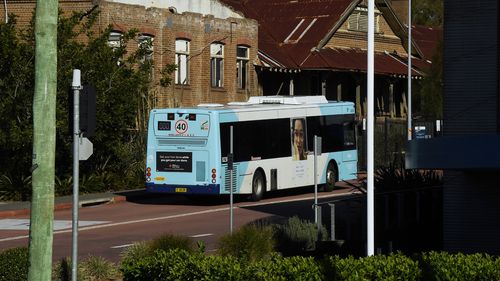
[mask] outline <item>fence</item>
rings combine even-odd
[[[408,141],[407,132],[407,121],[404,119],[395,119],[384,117],[386,118],[377,118],[374,128],[374,146],[375,144],[374,155],[375,167],[387,166],[392,165],[398,168],[404,168],[404,162],[406,147]],[[441,122],[422,120],[415,120],[412,125],[414,129],[413,134],[413,138],[429,138],[436,137],[441,135]],[[366,171],[366,156],[367,146],[366,130],[363,125],[363,121],[361,120],[356,123],[356,133],[358,149],[358,171]]]

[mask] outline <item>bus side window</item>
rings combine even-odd
[[[307,120],[307,132],[308,136],[307,137],[308,151],[314,151],[314,136],[316,135],[322,137],[323,137],[323,134],[321,128],[321,119],[324,119],[324,117],[315,116],[313,117],[308,117]],[[324,139],[323,138],[322,145],[323,150],[324,148],[324,144],[326,140]]]

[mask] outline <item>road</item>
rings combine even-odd
[[[205,241],[207,253],[214,252],[217,248],[217,241],[220,236],[229,233],[229,198],[224,198],[217,200],[209,197],[202,200],[193,201],[179,195],[150,195],[140,198],[132,198],[125,202],[85,207],[79,210],[80,221],[78,250],[80,259],[90,255],[100,256],[115,262],[120,260],[120,255],[127,247],[136,242],[152,239],[166,233],[188,236],[196,241],[201,240]],[[235,200],[234,217],[234,228],[260,220],[277,220],[296,215],[313,220],[314,214],[312,209],[313,199],[313,189],[309,188],[296,191],[276,194],[257,202],[250,202],[239,199]],[[29,216],[19,216],[0,220],[0,250],[28,245],[29,225]],[[72,210],[61,210],[55,212],[53,261],[71,256],[72,237],[71,228]],[[346,187],[329,193],[319,192],[319,202],[326,202],[337,197],[352,194],[352,190]]]

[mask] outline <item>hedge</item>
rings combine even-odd
[[[361,280],[372,281],[402,281],[423,280],[428,281],[488,280],[500,280],[500,258],[484,254],[475,254],[471,255],[430,252],[411,258],[399,253],[395,254],[356,258],[352,257],[342,258],[335,256],[327,256],[321,259],[317,260],[312,257],[284,257],[275,252],[270,259],[262,259],[255,262],[244,260],[231,256],[207,256],[202,253],[190,253],[184,250],[176,249],[167,251],[159,250],[153,255],[123,264],[121,268],[125,281],[130,280],[244,280],[261,281],[310,280],[355,281]]]
[[[16,281],[27,280],[28,274],[28,248],[24,247],[10,249],[0,252],[0,281]]]

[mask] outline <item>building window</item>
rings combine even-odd
[[[108,46],[114,50],[120,47],[121,47],[122,33],[117,31],[111,31],[108,38]]]
[[[223,62],[224,56],[224,45],[220,43],[212,43],[210,48],[211,60],[211,86],[214,87],[223,87],[223,74],[224,60]]]
[[[237,81],[238,89],[242,89],[243,90],[247,88],[248,63],[249,61],[249,48],[245,46],[237,46]]]
[[[139,48],[144,50],[143,60],[152,60],[153,58],[153,46],[154,38],[152,35],[144,34],[140,34],[138,38],[138,44]]]
[[[357,7],[351,15],[349,16],[348,21],[348,30],[353,31],[368,32],[368,9],[363,7]],[[375,33],[380,33],[379,21],[381,13],[377,10],[375,12]]]
[[[175,63],[177,67],[175,74],[175,84],[183,85],[187,85],[189,81],[188,80],[188,67],[190,47],[190,41],[183,39],[177,39],[175,46]]]

